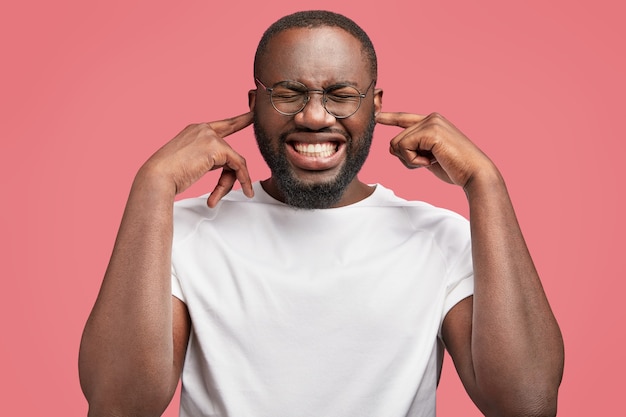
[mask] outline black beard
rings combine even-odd
[[[332,207],[340,200],[348,186],[356,176],[362,167],[368,155],[372,141],[374,128],[376,124],[374,112],[373,111],[367,127],[362,137],[355,140],[351,137],[346,137],[346,159],[338,175],[332,180],[324,183],[310,184],[304,183],[294,176],[286,157],[285,144],[288,135],[298,130],[283,133],[279,138],[277,152],[272,146],[271,139],[261,127],[256,114],[254,116],[254,131],[259,149],[271,171],[272,177],[285,200],[285,203],[298,208],[309,209],[322,209]]]

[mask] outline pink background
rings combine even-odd
[[[262,31],[275,19],[296,9],[327,8],[352,16],[371,35],[380,56],[379,86],[385,89],[385,111],[442,112],[491,156],[505,174],[524,232],[565,337],[567,355],[559,416],[614,416],[623,410],[624,341],[624,280],[622,170],[626,138],[618,121],[624,119],[626,84],[624,10],[619,1],[429,1],[341,2],[245,1],[120,1],[40,1],[4,2],[0,8],[0,116],[1,120],[2,260],[5,276],[0,306],[3,334],[0,350],[1,416],[85,415],[87,408],[77,380],[77,353],[82,328],[99,288],[132,178],[137,168],[153,151],[189,123],[229,117],[247,111],[247,90],[253,87],[251,71],[253,53]],[[388,141],[398,130],[378,126],[372,153],[361,179],[386,184],[406,198],[423,199],[467,213],[462,191],[434,180],[426,170],[408,171],[387,153]],[[439,416],[477,416],[447,359],[439,394]],[[250,128],[232,137],[233,146],[247,157],[254,180],[268,174],[256,149]],[[211,187],[216,176],[210,175],[186,194],[204,193]],[[165,415],[176,416],[176,400]]]

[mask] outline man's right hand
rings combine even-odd
[[[181,193],[209,171],[222,168],[222,172],[217,184],[206,203],[213,208],[232,188],[235,181],[239,181],[246,196],[253,197],[252,183],[247,168],[245,159],[240,155],[226,142],[224,138],[250,125],[253,121],[253,113],[249,112],[229,119],[206,123],[194,124],[187,127],[149,158],[139,171],[136,181],[157,181],[161,182],[160,186],[168,186],[173,195]]]

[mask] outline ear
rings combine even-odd
[[[375,115],[378,115],[382,110],[382,104],[383,90],[381,89],[375,89],[374,92],[374,97]]]
[[[253,112],[254,110],[255,105],[256,101],[256,96],[257,90],[249,90],[248,95],[248,103],[250,111]]]

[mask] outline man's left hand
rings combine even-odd
[[[496,172],[495,167],[488,157],[459,130],[441,115],[434,113],[427,116],[407,113],[397,113],[381,112],[376,115],[376,122],[385,125],[397,126],[405,129],[390,141],[390,153],[398,157],[405,166],[412,169],[426,167],[442,180],[465,188],[468,183],[479,173]]]

